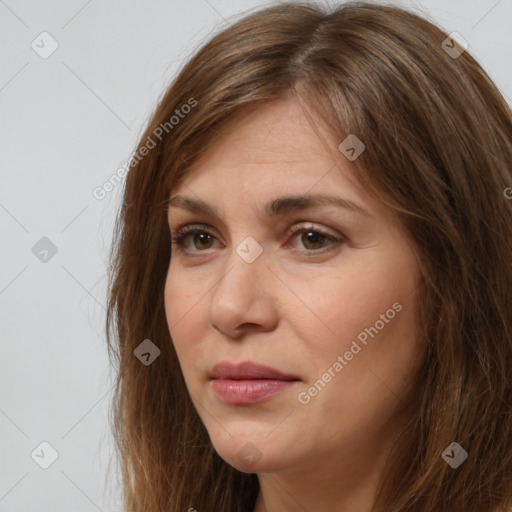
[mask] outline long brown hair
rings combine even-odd
[[[257,476],[236,470],[217,455],[187,391],[165,317],[163,293],[171,252],[166,206],[172,188],[183,179],[216,140],[219,124],[243,108],[291,95],[316,119],[326,123],[340,141],[355,133],[367,148],[353,163],[363,186],[396,212],[420,257],[423,279],[417,316],[418,332],[428,347],[415,399],[410,406],[410,419],[395,443],[382,478],[374,509],[380,512],[503,512],[512,508],[512,199],[512,121],[510,109],[491,80],[466,49],[459,56],[454,40],[431,21],[395,6],[352,1],[329,10],[316,4],[287,2],[250,13],[212,38],[188,60],[161,99],[139,143],[126,178],[123,203],[117,219],[110,258],[108,308],[106,326],[109,355],[118,372],[111,416],[120,460],[125,511],[251,511],[258,491]],[[440,455],[455,441],[469,453],[466,461],[454,470]],[[158,358],[146,367],[133,352],[147,338],[161,350]],[[340,161],[347,161],[337,148],[332,148]]]

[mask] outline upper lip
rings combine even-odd
[[[210,374],[210,379],[224,379],[243,380],[262,379],[285,380],[299,380],[297,376],[285,374],[277,370],[270,367],[251,362],[245,362],[237,364],[225,361],[216,364],[213,368]]]

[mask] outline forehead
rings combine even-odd
[[[305,194],[314,187],[316,192],[332,192],[333,188],[342,191],[352,190],[355,195],[361,188],[355,177],[349,161],[336,154],[339,143],[337,137],[317,123],[311,123],[298,102],[289,97],[285,99],[273,100],[262,105],[254,105],[237,112],[224,122],[217,131],[218,137],[208,151],[197,160],[183,182],[174,187],[172,195],[184,192],[190,188],[198,192],[212,190],[213,186],[220,192],[237,188],[249,192],[253,196],[260,191],[275,192],[292,192]]]

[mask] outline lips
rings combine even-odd
[[[297,376],[285,374],[273,368],[250,362],[235,364],[227,362],[220,362],[214,366],[210,375],[211,379],[251,380],[257,380],[265,379],[287,381],[301,380]]]
[[[210,375],[210,382],[215,395],[223,402],[230,405],[250,405],[268,400],[272,397],[287,390],[301,379],[293,375],[289,375],[272,368],[250,362],[235,364],[227,362],[222,362],[215,365]]]

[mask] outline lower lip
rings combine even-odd
[[[219,399],[228,404],[252,404],[260,402],[289,388],[294,385],[297,381],[292,381],[265,379],[242,380],[220,379],[211,380],[213,389]]]

